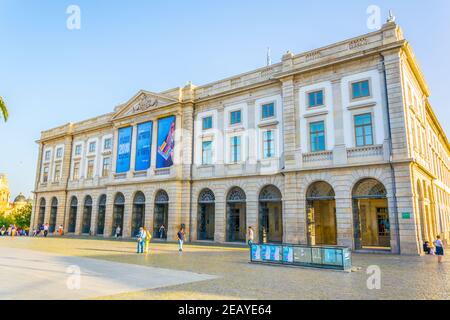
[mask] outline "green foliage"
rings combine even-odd
[[[20,209],[16,211],[12,214],[7,216],[5,215],[0,215],[0,227],[4,225],[7,229],[7,227],[12,224],[15,224],[17,228],[20,228],[29,229],[31,218],[32,209],[32,205],[31,204],[27,204],[27,205]]]
[[[27,204],[22,208],[16,211],[13,215],[14,222],[18,228],[20,228],[29,229],[31,218],[32,210],[32,206],[31,204]]]
[[[9,116],[6,104],[0,95],[0,116],[2,115],[5,121],[7,121]]]

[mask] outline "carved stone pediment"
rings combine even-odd
[[[113,119],[117,119],[131,115],[136,114],[154,109],[168,105],[179,102],[177,100],[170,97],[165,96],[145,91],[141,91],[126,103],[117,107]]]

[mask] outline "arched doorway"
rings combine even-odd
[[[137,192],[134,197],[133,204],[132,220],[131,225],[131,236],[135,236],[138,234],[140,227],[144,227],[145,209],[145,200],[146,202],[145,195],[141,192]]]
[[[215,196],[213,192],[209,189],[203,189],[199,196],[198,203],[198,236],[197,234],[198,240],[214,240],[215,224]]]
[[[39,227],[44,224],[45,219],[45,215],[46,201],[44,198],[41,198],[39,205],[38,225],[38,227]]]
[[[78,205],[78,201],[76,197],[74,196],[71,198],[69,215],[68,228],[68,232],[70,233],[74,233],[76,229],[77,209]]]
[[[103,235],[104,233],[105,222],[106,208],[106,195],[102,195],[99,200],[98,209],[97,226],[97,230],[96,234],[99,235]]]
[[[91,232],[91,227],[92,207],[92,199],[89,195],[85,197],[83,213],[82,226],[82,234],[90,234]]]
[[[233,187],[229,192],[227,198],[227,218],[226,216],[227,224],[227,238],[226,236],[227,242],[245,242],[246,238],[246,196],[243,190],[237,187]]]
[[[353,203],[354,228],[355,250],[366,248],[373,249],[390,249],[390,245],[391,233],[388,208],[387,193],[383,184],[376,180],[371,178],[367,178],[357,182],[353,189],[352,195]]]
[[[120,227],[121,232],[120,233],[121,237],[123,234],[123,226],[124,214],[125,198],[123,194],[121,193],[117,193],[114,200],[113,217],[113,227],[112,231],[114,236],[116,233],[116,227]]]
[[[259,239],[261,243],[281,243],[283,240],[282,206],[282,195],[278,188],[270,184],[262,189],[259,195]]]
[[[165,190],[159,190],[155,197],[154,218],[153,231],[155,238],[163,239],[167,239],[168,225],[169,196]]]
[[[309,186],[306,193],[307,230],[308,242],[309,245],[337,245],[337,229],[336,216],[335,193],[332,187],[326,182],[322,181],[318,181]]]
[[[49,231],[50,233],[54,233],[56,229],[57,212],[58,206],[58,201],[56,197],[55,196],[52,200],[51,205],[50,219],[49,226]]]

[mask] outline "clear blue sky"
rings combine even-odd
[[[21,191],[28,195],[33,190],[38,147],[35,143],[41,131],[73,121],[77,121],[109,112],[117,105],[126,101],[140,89],[159,91],[183,85],[189,80],[198,85],[257,68],[265,65],[266,47],[271,46],[273,62],[278,62],[285,51],[289,50],[298,53],[368,32],[366,8],[373,3],[381,8],[383,23],[391,7],[406,36],[412,45],[432,92],[431,102],[446,132],[450,134],[450,107],[447,97],[450,85],[450,0],[419,1],[407,0],[398,1],[363,0],[267,1],[263,0],[179,1],[47,0],[0,0],[0,94],[9,104],[10,118],[7,124],[0,122],[0,171],[8,174],[13,197]],[[71,3],[81,7],[81,30],[71,31],[66,28],[66,9]]]

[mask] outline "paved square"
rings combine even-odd
[[[59,298],[72,299],[219,299],[274,299],[278,300],[311,299],[450,299],[450,262],[448,256],[444,257],[444,263],[438,265],[434,256],[421,257],[374,254],[353,254],[353,265],[362,269],[351,273],[323,270],[255,265],[249,264],[249,253],[247,248],[236,248],[200,245],[186,245],[183,254],[178,253],[176,243],[151,243],[149,256],[136,255],[136,242],[98,239],[50,238],[12,238],[0,237],[0,280],[2,284],[0,298],[5,299],[22,298],[39,299]],[[68,275],[65,268],[73,264],[81,265],[83,286],[79,292],[65,289]],[[365,270],[374,264],[381,269],[381,290],[369,290],[367,286],[368,275]]]
[[[165,287],[199,281],[210,280],[218,277],[214,276],[182,271],[113,262],[89,258],[76,257],[21,249],[4,248],[0,249],[0,267],[2,271],[0,275],[0,299],[83,299]],[[80,272],[80,281],[78,287],[77,272]]]

